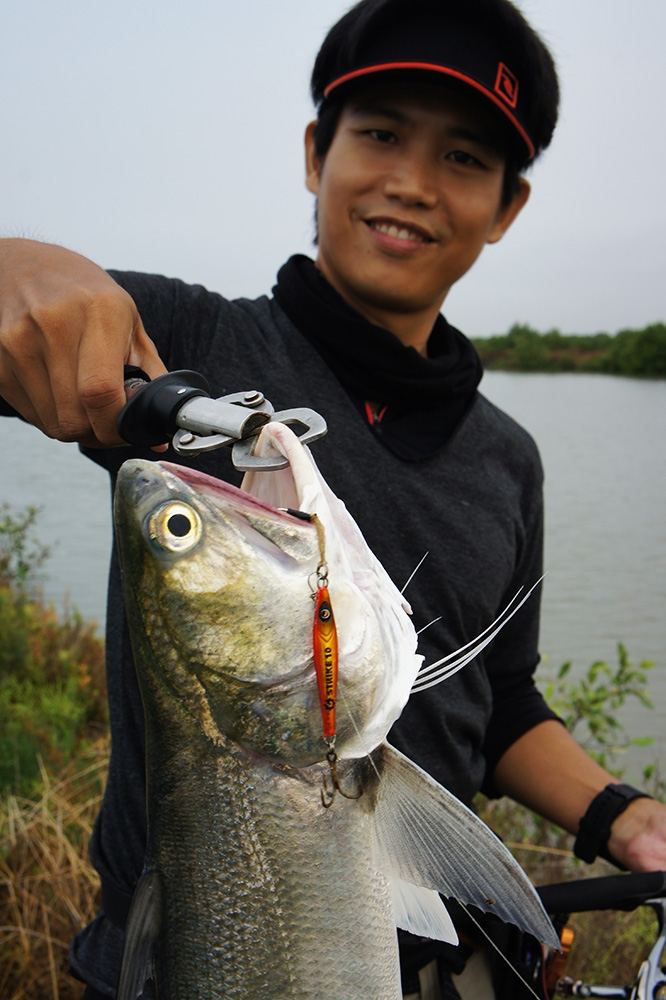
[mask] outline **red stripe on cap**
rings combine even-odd
[[[375,73],[400,69],[410,69],[425,70],[438,73],[456,78],[473,87],[494,103],[510,121],[526,144],[530,158],[534,157],[536,149],[528,133],[504,102],[494,93],[478,81],[457,70],[437,64],[421,62],[394,62],[374,65],[352,71],[341,76],[328,84],[323,93],[326,99],[334,89],[343,84],[354,79]]]

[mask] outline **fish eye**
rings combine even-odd
[[[149,517],[148,530],[151,540],[167,551],[181,554],[189,551],[198,543],[202,534],[202,526],[200,517],[196,510],[183,502],[169,502],[157,508]]]

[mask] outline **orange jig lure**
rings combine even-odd
[[[325,585],[319,586],[314,596],[315,606],[313,629],[313,649],[323,727],[323,734],[326,741],[334,740],[336,732],[336,708],[338,677],[338,651],[337,632],[328,589]]]

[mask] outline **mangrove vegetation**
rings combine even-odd
[[[588,335],[565,334],[556,329],[542,333],[525,324],[514,324],[506,334],[474,339],[474,344],[486,369],[531,372],[579,372],[657,378],[666,378],[666,324],[660,322],[649,325],[642,329],[624,329],[615,334],[599,333]]]

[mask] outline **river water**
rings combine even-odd
[[[656,662],[649,681],[654,711],[631,707],[621,718],[633,735],[654,735],[657,747],[630,755],[628,776],[656,753],[666,775],[666,381],[648,381],[599,375],[488,373],[481,386],[489,398],[521,422],[536,437],[546,474],[546,578],[544,582],[541,648],[545,675],[569,659],[578,673],[598,658],[615,662],[617,642],[623,641],[633,661],[647,659]],[[51,547],[44,592],[58,603],[66,597],[86,615],[103,622],[110,532],[108,484],[104,473],[80,455],[76,447],[50,441],[17,420],[0,420],[0,500],[19,508],[31,503],[41,507],[38,536]]]

